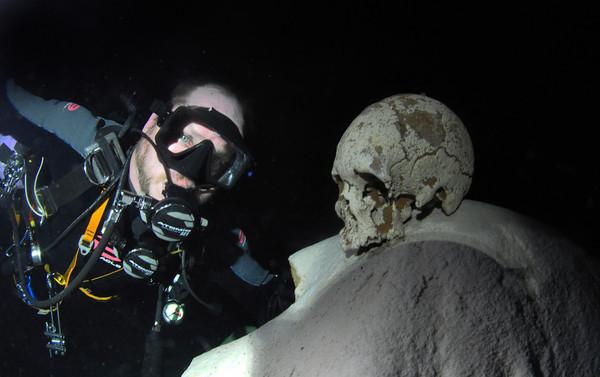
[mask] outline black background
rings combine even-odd
[[[395,93],[424,93],[445,103],[463,120],[471,135],[475,150],[475,174],[468,198],[503,206],[534,218],[556,228],[597,256],[599,181],[597,135],[596,74],[594,14],[587,6],[550,2],[538,6],[497,2],[474,7],[460,4],[355,2],[251,4],[169,1],[158,5],[140,1],[3,1],[0,9],[2,41],[0,60],[3,71],[40,96],[73,100],[104,116],[123,114],[117,95],[124,93],[133,97],[142,109],[154,98],[167,98],[176,81],[192,77],[206,77],[229,83],[246,100],[252,127],[247,138],[258,164],[252,177],[243,182],[229,199],[247,225],[250,242],[263,261],[284,260],[288,254],[336,233],[342,226],[332,209],[338,192],[329,175],[339,138],[355,116],[366,106]],[[113,324],[114,332],[90,319],[72,318],[71,329],[86,325],[85,335],[73,335],[80,347],[46,373],[40,319],[32,323],[30,311],[7,304],[0,318],[7,345],[1,375],[45,375],[73,368],[91,376],[120,368],[117,374],[138,368],[140,342],[151,321],[152,303],[132,297],[126,310],[105,305],[101,318]],[[197,354],[199,339],[178,345],[175,334],[169,339],[174,371],[185,366],[189,355]],[[209,324],[197,330],[210,338]]]

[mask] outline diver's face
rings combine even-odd
[[[135,190],[139,193],[145,193],[159,200],[164,198],[163,191],[167,182],[165,167],[160,163],[155,150],[147,140],[141,139],[135,149],[131,168],[132,178],[131,180]],[[196,145],[205,140],[209,140],[213,143],[215,150],[214,152],[217,157],[225,154],[225,140],[216,132],[198,123],[190,123],[183,128],[180,136],[175,143],[168,146],[169,152],[178,153],[188,149]],[[174,185],[189,189],[196,187],[196,183],[173,169],[168,169],[171,179]],[[144,128],[147,135],[154,141],[159,129],[156,123],[157,119],[153,114]]]
[[[165,169],[158,159],[156,152],[150,143],[142,138],[135,148],[131,164],[129,177],[134,189],[138,194],[145,193],[159,200],[164,198],[163,191],[167,182]],[[239,130],[243,135],[243,120],[241,107],[237,100],[220,88],[213,85],[206,85],[195,89],[178,105],[183,106],[197,106],[215,109],[229,118],[238,126]],[[215,147],[214,156],[218,158],[225,154],[225,141],[215,132],[208,128],[196,123],[190,123],[184,127],[180,136],[176,142],[168,146],[169,151],[176,153],[194,146],[204,140],[210,140]],[[173,170],[168,170],[173,183],[184,188],[193,188],[197,184],[190,179]],[[142,130],[153,142],[159,130],[157,124],[158,117],[153,113]],[[201,203],[205,201],[210,197],[211,193],[198,193],[197,197]]]

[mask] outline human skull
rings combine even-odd
[[[336,212],[345,224],[339,235],[343,249],[347,251],[365,250],[382,243],[404,237],[404,224],[419,213],[426,214],[434,205],[440,205],[445,214],[449,215],[456,210],[470,187],[474,162],[473,150],[469,134],[461,121],[448,107],[436,100],[422,95],[402,94],[386,98],[365,108],[344,133],[338,145],[331,175],[339,188],[339,198],[335,206]]]

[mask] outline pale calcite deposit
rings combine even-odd
[[[296,272],[296,302],[279,316],[249,335],[194,358],[183,377],[250,377],[277,376],[308,377],[330,376],[361,377],[367,376],[434,377],[495,376],[517,377],[560,376],[597,377],[600,370],[600,292],[597,269],[575,245],[536,222],[508,210],[483,203],[466,200],[451,217],[437,210],[423,220],[406,223],[406,239],[373,249],[367,253],[345,257],[337,235],[293,254],[289,260]]]

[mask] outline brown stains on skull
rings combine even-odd
[[[431,177],[429,178],[424,180],[423,183],[423,184],[432,188],[434,187],[438,180],[436,177]]]
[[[385,235],[393,228],[393,208],[389,205],[388,200],[384,193],[377,189],[376,188],[367,186],[365,194],[374,202],[374,206],[371,211],[371,218],[376,227],[378,234]]]
[[[382,172],[384,167],[380,157],[381,156],[383,155],[383,147],[377,144],[374,148],[376,155],[372,156],[372,160],[370,164],[370,169],[375,172],[379,173]]]
[[[394,203],[398,211],[402,212],[407,209],[411,208],[412,204],[414,201],[414,199],[410,197],[406,196],[399,196],[399,197],[395,199]]]
[[[408,135],[408,127],[415,131],[418,137],[426,141],[431,145],[436,147],[442,144],[446,138],[446,129],[441,125],[442,119],[442,115],[439,111],[434,114],[414,108],[419,104],[419,100],[407,97],[398,102],[405,108],[400,109],[397,102],[389,100],[388,104],[394,113],[396,118],[395,126],[403,139]],[[406,111],[410,109],[413,111]]]
[[[376,207],[381,207],[386,204],[386,199],[383,195],[379,190],[371,189],[369,189],[367,193],[370,198],[375,202]]]
[[[381,172],[383,168],[383,165],[381,161],[378,157],[374,157],[370,165],[371,170],[377,172]]]
[[[389,233],[389,232],[393,227],[393,210],[392,206],[386,205],[383,209],[383,222],[377,224],[377,230],[379,234],[385,235]]]
[[[403,140],[406,136],[408,131],[407,126],[403,119],[404,118],[403,111],[401,111],[398,107],[396,102],[392,100],[387,100],[387,102],[386,102],[390,107],[394,113],[395,115],[396,120],[395,125],[396,128],[400,134]]]
[[[415,106],[419,104],[419,101],[415,98],[414,98],[406,96],[401,99],[401,100],[405,105],[407,107],[411,107]]]
[[[425,140],[432,146],[437,147],[445,141],[446,135],[445,128],[440,126],[441,121],[442,121],[440,113],[433,114],[418,110],[416,110],[409,114],[403,115],[402,122],[411,127],[417,134],[420,138]]]

